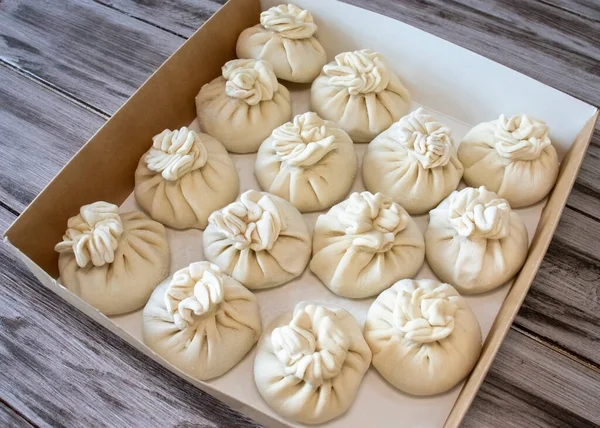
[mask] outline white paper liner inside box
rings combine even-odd
[[[406,426],[442,426],[460,391],[460,385],[446,393],[431,397],[419,398],[402,393],[391,387],[372,366],[365,377],[355,401],[349,411],[341,417],[330,422],[328,426],[347,427],[350,420],[353,426],[396,426],[398,415],[402,415],[402,424]],[[360,325],[364,325],[368,309],[375,298],[355,300],[339,297],[324,286],[308,268],[300,277],[280,287],[254,292],[258,299],[264,328],[279,314],[293,310],[297,302],[306,300],[335,305],[349,310],[357,319]],[[254,348],[243,360],[225,375],[208,382],[214,388],[264,412],[274,413],[263,401],[255,386],[253,376],[253,364],[255,352]],[[168,238],[172,254],[171,274],[195,261],[205,260],[202,245],[202,231],[193,229],[182,231],[167,228]],[[465,297],[477,316],[485,338],[509,289],[507,284],[491,292],[477,296]],[[255,154],[232,155],[240,176],[241,192],[251,189],[261,190],[254,175]],[[115,323],[142,342],[142,310],[122,316],[110,317]],[[516,210],[527,226],[530,242],[536,228],[545,201],[531,207]],[[292,94],[294,115],[308,111],[310,90],[298,85],[289,85]],[[456,142],[460,141],[471,126],[429,109],[442,123],[451,128]],[[123,213],[140,209],[132,193],[120,208]],[[317,216],[325,211],[302,214],[312,233]],[[426,262],[418,273],[416,278],[436,278]],[[428,215],[413,217],[423,232],[427,229]],[[359,169],[352,191],[365,191]],[[360,164],[368,144],[355,144]],[[190,128],[199,131],[198,123],[194,121]],[[411,110],[415,110],[419,105],[413,103]]]
[[[549,124],[552,138],[561,159],[586,121],[593,113],[591,107],[560,92],[438,38],[389,18],[337,2],[300,0],[294,4],[310,10],[319,26],[317,36],[327,51],[329,61],[338,53],[349,50],[368,48],[381,52],[409,89],[413,97],[440,121],[451,128],[455,143],[459,143],[468,130],[477,123],[497,118],[500,113],[513,114],[526,113],[544,120]],[[446,393],[430,397],[414,397],[400,392],[392,387],[371,367],[365,377],[354,402],[348,412],[326,425],[334,427],[394,427],[399,426],[424,427],[438,427],[443,425],[455,402],[462,384]],[[329,291],[308,268],[299,278],[277,288],[255,292],[259,302],[264,328],[279,314],[292,310],[299,301],[308,300],[342,307],[350,311],[362,326],[374,298],[358,300],[342,298]],[[254,347],[243,360],[225,375],[206,383],[221,393],[234,398],[248,406],[290,425],[299,425],[280,417],[265,404],[254,385],[253,364],[255,353]],[[196,261],[204,260],[202,245],[202,230],[177,231],[168,228],[168,238],[172,253],[172,273]],[[485,339],[509,289],[509,283],[491,292],[465,298],[478,318]],[[255,154],[245,155],[232,155],[240,176],[241,192],[251,189],[260,189],[254,175]],[[130,314],[110,318],[114,323],[142,342],[142,310]],[[309,86],[284,83],[291,90],[295,115],[309,110]],[[525,223],[531,240],[535,232],[545,200],[531,207],[516,210]],[[132,194],[121,206],[122,213],[139,209]],[[416,278],[436,278],[425,262]],[[364,191],[360,167],[352,191]],[[318,212],[302,215],[312,231]],[[427,227],[428,215],[414,217],[423,232]],[[356,144],[360,165],[367,144]],[[263,9],[279,4],[276,0],[262,1]],[[411,111],[421,105],[413,102]],[[191,127],[199,131],[196,120]]]

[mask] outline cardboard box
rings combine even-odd
[[[300,0],[294,3],[310,10],[319,26],[317,36],[324,46],[330,59],[338,52],[368,47],[383,53],[410,91],[417,103],[433,110],[453,124],[457,141],[469,126],[495,118],[501,113],[514,114],[524,112],[543,119],[550,125],[552,139],[562,159],[558,182],[546,201],[519,213],[523,216],[531,216],[534,230],[526,263],[510,288],[505,286],[495,293],[469,300],[473,309],[490,312],[489,325],[482,325],[486,339],[480,360],[464,384],[446,395],[421,399],[412,398],[393,390],[374,374],[364,382],[355,403],[348,413],[334,421],[335,426],[363,426],[359,417],[362,412],[376,426],[378,416],[394,426],[401,422],[409,425],[410,417],[417,417],[421,426],[458,426],[482,382],[533,280],[554,232],[592,135],[598,112],[594,107],[466,50],[395,20],[331,0],[320,1]],[[194,98],[201,86],[219,75],[221,65],[235,57],[235,44],[240,31],[258,23],[260,10],[279,3],[271,0],[231,0],[178,49],[89,141],[40,194],[7,231],[4,237],[42,283],[89,316],[168,368],[197,386],[267,426],[291,426],[263,403],[254,391],[232,392],[225,376],[214,381],[202,382],[191,379],[153,353],[139,339],[141,326],[131,327],[132,318],[106,317],[58,284],[57,253],[52,248],[61,240],[68,218],[76,214],[80,206],[100,199],[121,205],[131,195],[134,183],[134,173],[138,160],[150,146],[152,137],[164,129],[189,125],[196,117]],[[253,351],[235,370],[246,370],[253,357]],[[402,406],[410,406],[413,416],[402,410]],[[306,88],[296,88],[292,91],[301,94]],[[365,405],[370,407],[370,412],[359,411]],[[279,287],[280,293],[294,284]],[[255,388],[251,381],[243,388]]]

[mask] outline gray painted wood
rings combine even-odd
[[[0,244],[0,265],[12,268],[0,270],[0,301],[4,302],[0,307],[0,392],[4,401],[38,426],[108,426],[181,427],[186,426],[251,427],[255,424],[173,375],[85,316],[38,283],[4,246]],[[465,420],[465,426],[591,427],[600,423],[596,400],[600,393],[600,374],[513,329],[504,343],[483,386]],[[0,208],[0,225],[8,224],[15,216]]]
[[[0,200],[15,210],[20,211],[25,208],[49,181],[106,120],[92,111],[77,107],[69,100],[0,64],[0,135],[0,150],[3,154],[0,163]]]
[[[555,427],[573,427],[590,428],[600,425],[600,412],[598,408],[598,397],[600,397],[600,372],[590,370],[582,371],[580,364],[531,339],[515,330],[511,330],[504,342],[482,387],[477,396],[464,421],[464,428],[497,427],[526,427],[530,428]]]
[[[201,24],[213,15],[227,0],[165,0],[157,1],[137,0],[94,0],[99,3],[103,4],[141,20],[152,23],[164,29],[186,38],[199,28]]]
[[[11,167],[0,170],[0,199],[17,211],[22,210],[56,173],[68,159],[101,124],[104,120],[90,110],[78,109],[72,114],[68,107],[69,101],[63,97],[29,97],[35,83],[21,76],[17,76],[0,66],[0,100],[6,113],[0,117],[0,131],[9,137],[0,142],[6,154],[5,161]],[[577,314],[581,307],[589,308],[589,295],[596,293],[593,282],[578,281],[574,287],[562,287],[563,281],[569,283],[573,277],[571,272],[562,268],[561,257],[545,261],[520,314],[517,322],[542,337],[560,344],[569,345],[574,353],[585,357],[596,363],[600,361],[600,354],[593,351],[599,334],[589,329],[582,331],[576,318],[563,317],[562,313],[573,308]],[[577,211],[599,218],[600,190],[600,134],[596,134],[568,204]],[[115,18],[113,14],[121,14],[115,9],[87,2],[87,10],[93,10],[97,33],[90,33],[86,47],[116,44],[121,40],[106,42],[114,21],[126,26],[125,19],[135,28],[147,25],[125,15]],[[156,13],[148,15],[155,23],[165,26],[169,21],[178,22],[185,8],[175,6],[176,0],[168,2],[129,2],[125,0],[111,0],[111,7],[118,7],[135,16],[143,16],[142,12],[156,8]],[[580,277],[584,278],[597,262],[597,254],[587,258],[576,253],[572,262],[588,268]],[[187,15],[187,22],[199,22],[203,16],[196,16],[194,11],[215,7],[215,2],[208,2],[203,9],[202,4]],[[64,35],[50,32],[46,37],[53,38],[53,46],[72,39],[72,31]],[[45,57],[36,57],[35,63],[50,71],[55,64]],[[14,1],[7,4],[10,13],[27,11],[25,7]],[[80,49],[74,49],[73,53],[66,52],[61,55],[76,64]],[[546,314],[546,305],[551,302],[565,310]],[[560,239],[551,249],[551,254],[562,254]],[[423,12],[410,9],[402,18],[409,17]],[[29,33],[24,33],[20,46],[27,46]],[[41,3],[42,11],[30,12],[33,17],[44,12],[48,6]],[[116,103],[121,101],[122,95],[114,95],[111,100]],[[7,14],[4,4],[0,4],[0,16]],[[598,229],[592,222],[589,229],[599,235]],[[89,17],[82,20],[82,25],[87,25]],[[28,1],[23,1],[24,6],[32,7]],[[92,106],[99,109],[103,106],[99,103]],[[77,19],[70,17],[73,27]],[[101,30],[108,19],[105,32]],[[16,26],[24,25],[17,21]],[[108,13],[102,9],[111,9]],[[168,38],[175,37],[167,33]],[[50,135],[44,134],[50,129]],[[23,19],[28,22],[34,19]],[[557,237],[562,233],[560,228]]]
[[[557,231],[528,294],[515,320],[516,324],[563,347],[595,364],[600,367],[600,355],[599,351],[600,335],[599,323],[600,309],[600,300],[598,296],[600,289],[600,222],[567,207],[564,212]]]
[[[44,288],[8,250],[4,244],[0,244],[0,284],[0,357],[0,392],[2,399],[38,426],[93,427],[203,427],[222,426],[251,427],[255,424],[216,399],[206,394],[166,370],[64,302],[54,293]]]
[[[16,213],[45,185],[70,156],[103,121],[102,112],[113,112],[163,59],[205,18],[203,14],[217,4],[209,0],[130,1],[126,0],[70,1],[54,3],[25,0],[6,0],[0,3],[0,59],[32,75],[32,80],[0,66],[0,133],[11,136],[0,144],[7,161],[0,160],[0,202]],[[26,320],[15,334],[0,332],[0,353],[10,355],[10,364],[0,367],[0,397],[37,425],[98,426],[165,426],[244,426],[236,413],[160,368],[41,287],[0,245],[0,301],[11,302],[0,310],[0,323]],[[516,322],[525,334],[512,329],[466,421],[466,426],[589,426],[599,423],[597,407],[590,407],[589,397],[597,397],[598,375],[598,352],[598,325],[599,250],[600,140],[597,133],[552,245]],[[598,78],[590,64],[597,64],[598,14],[597,2],[570,0],[557,5],[547,0],[542,3],[482,2],[471,0],[459,2],[404,2],[351,0],[415,25],[499,61],[590,102],[600,105]],[[7,168],[25,154],[34,158],[33,168],[21,167],[17,173]],[[15,217],[0,205],[0,231]],[[10,174],[18,174],[18,180],[5,181]],[[20,138],[17,152],[11,143]],[[567,351],[549,349],[557,344]],[[39,83],[45,82],[56,89],[51,90]],[[143,58],[142,65],[131,60]]]
[[[65,0],[57,2],[44,0],[5,0],[0,3],[0,60],[32,73],[52,85],[82,101],[106,113],[113,113],[184,40],[153,26],[132,18],[120,12],[89,0]]]
[[[12,409],[3,403],[0,402],[0,426],[10,428],[29,428],[34,427],[28,421],[23,418]]]

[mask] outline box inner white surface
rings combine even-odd
[[[550,135],[561,159],[594,110],[591,106],[509,69],[436,37],[389,18],[337,2],[300,0],[294,3],[310,10],[319,26],[317,37],[326,49],[330,61],[338,53],[349,50],[368,48],[381,52],[411,92],[414,100],[411,111],[421,105],[451,129],[456,145],[472,126],[480,122],[495,119],[502,113],[510,114],[525,113],[545,120],[551,128]],[[459,394],[461,385],[444,394],[431,397],[412,397],[393,388],[371,367],[367,373],[355,400],[348,412],[327,424],[334,427],[395,426],[435,427],[442,426]],[[264,327],[279,314],[292,310],[299,301],[306,300],[335,305],[349,310],[363,326],[368,308],[375,298],[356,300],[342,298],[329,291],[308,269],[298,278],[277,288],[255,292],[259,302]],[[253,364],[255,352],[254,348],[237,366],[219,378],[206,382],[212,388],[276,419],[283,420],[261,399],[253,379]],[[168,237],[172,253],[171,273],[203,258],[201,230],[178,231],[168,228]],[[465,298],[478,318],[485,339],[509,289],[509,283],[491,292]],[[255,154],[232,155],[240,176],[241,192],[251,189],[260,189],[254,176]],[[113,322],[142,342],[142,310],[130,314],[110,318]],[[295,115],[309,110],[309,86],[283,83],[291,90]],[[526,224],[531,242],[544,202],[517,211]],[[359,160],[359,169],[352,191],[365,191],[361,177],[362,156],[368,145],[356,144]],[[121,207],[123,212],[139,210],[132,193]],[[416,278],[436,278],[425,262]],[[303,215],[311,232],[319,212]],[[428,215],[414,217],[423,232],[427,227]],[[263,1],[263,9],[280,3],[275,1]],[[195,120],[191,127],[199,130]]]

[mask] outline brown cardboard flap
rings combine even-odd
[[[596,111],[579,134],[561,164],[558,179],[545,207],[542,212],[540,220],[531,244],[526,262],[514,282],[492,326],[485,342],[480,359],[465,384],[445,424],[446,428],[459,426],[484,379],[496,354],[509,330],[516,315],[533,281],[550,243],[586,152],[592,136],[600,112]]]
[[[194,98],[203,85],[219,75],[221,66],[227,61],[236,57],[235,48],[238,35],[246,28],[257,24],[260,11],[259,0],[230,0],[197,31],[160,67],[81,149],[27,208],[7,231],[4,236],[16,247],[54,278],[58,277],[57,256],[53,246],[60,241],[69,217],[76,215],[82,205],[100,200],[121,204],[134,188],[134,173],[139,159],[151,145],[151,138],[166,128],[174,129],[190,123],[196,116]]]

